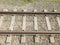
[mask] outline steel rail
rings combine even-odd
[[[60,12],[1,12],[0,10],[0,14],[45,14],[43,15],[48,14],[60,14]]]
[[[60,31],[5,31],[7,30],[4,31],[0,30],[0,34],[60,34]],[[48,14],[60,14],[60,12],[0,12],[0,14],[45,14],[43,15]]]
[[[2,31],[1,29],[0,34],[60,34],[60,31]]]

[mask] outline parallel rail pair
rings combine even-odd
[[[60,34],[60,31],[28,31],[30,32],[26,31],[5,31],[1,30],[0,33],[1,34]],[[38,14],[49,15],[49,14],[56,15],[60,15],[60,12],[0,12],[0,14]],[[57,28],[57,30],[58,30],[58,29]]]

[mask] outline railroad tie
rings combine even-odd
[[[60,20],[59,16],[56,17],[59,27],[60,27]],[[57,12],[57,10],[54,10],[54,12]]]
[[[43,12],[48,12],[47,9],[44,9]]]
[[[15,15],[13,15],[11,19],[11,23],[9,29],[9,30],[13,30],[15,21]]]
[[[24,14],[23,19],[22,31],[23,29],[25,32],[26,28],[26,16]],[[25,12],[28,10],[25,10],[27,9],[23,10]]]
[[[0,18],[0,28],[2,26],[4,18],[3,14]]]
[[[55,43],[55,40],[53,36],[51,36],[50,39],[50,43]]]
[[[14,14],[12,17],[11,23],[9,29],[9,30],[13,30],[14,29],[15,19],[16,18]],[[18,10],[16,9],[12,10],[15,12]]]
[[[21,43],[25,43],[26,41],[26,37],[27,36],[23,35],[21,37]]]
[[[12,44],[11,43],[11,36],[7,36],[6,39],[6,43]],[[7,9],[3,9],[4,12],[7,12],[9,10]],[[4,17],[1,17],[1,21],[3,18]],[[2,24],[2,21],[1,22]]]
[[[48,30],[51,30],[51,25],[50,24],[49,17],[47,16],[45,16],[47,25]],[[44,11],[44,12],[48,12],[45,8]]]
[[[47,16],[45,16],[47,25],[49,31],[50,29],[51,31],[51,25],[49,19],[49,17]]]
[[[15,20],[15,15],[13,15],[12,18],[11,23],[9,29],[9,30],[13,31]],[[12,35],[8,36],[7,37],[6,42],[10,44],[11,44],[12,36]],[[13,11],[17,11],[15,8]]]
[[[53,12],[57,12],[56,8],[55,10],[54,8]]]
[[[4,12],[8,12],[8,9],[3,9]]]
[[[59,26],[60,28],[60,18],[57,16],[56,18]]]
[[[38,30],[38,26],[37,19],[37,15],[36,17],[34,13],[34,29],[37,30]],[[36,8],[34,11],[35,12],[37,12]]]
[[[39,44],[39,36],[35,36],[35,42],[38,42]]]
[[[7,36],[6,41],[7,44],[11,44],[12,37],[11,36]]]
[[[0,20],[0,27],[1,27],[3,23],[4,17],[5,16],[1,15]],[[3,11],[7,12],[9,10],[7,9],[3,9]]]

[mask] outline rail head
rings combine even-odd
[[[60,34],[60,31],[2,31],[1,29],[0,34]]]
[[[0,12],[0,14],[60,14],[60,12],[11,12],[7,11],[9,12]]]

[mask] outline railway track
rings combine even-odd
[[[0,41],[1,39],[0,44],[3,45],[60,45],[59,41],[60,43],[60,12],[58,12],[55,10],[52,12],[48,12],[47,10],[43,10],[43,12],[39,12],[35,9],[34,11],[30,12],[29,12],[26,10],[20,11],[22,12],[17,11],[17,9],[12,10],[14,11],[10,11],[7,9],[2,10],[4,11],[0,11]]]
[[[59,17],[57,15],[59,15],[60,13],[59,12],[46,12],[44,11],[44,12],[38,12],[35,10],[35,12],[27,12],[27,11],[24,11],[24,12],[17,12],[17,11],[14,11],[14,12],[9,12],[9,11],[2,11],[2,12],[0,12],[1,15],[1,23],[3,21],[3,17],[5,13],[6,16],[11,16],[11,17],[8,17],[13,21],[11,21],[12,24],[10,25],[11,27],[10,28],[12,28],[15,18],[16,14],[17,16],[23,16],[22,19],[24,21],[22,22],[23,23],[22,26],[24,26],[24,28],[26,28],[25,22],[26,23],[26,20],[28,20],[26,19],[27,16],[32,16],[33,17],[33,21],[32,22],[33,22],[35,27],[34,27],[35,29],[33,29],[32,34],[33,34],[33,32],[37,34],[40,34],[40,33],[43,34],[43,33],[46,33],[46,34],[53,34],[54,33],[54,34],[56,33],[56,34],[59,34],[60,32],[59,31],[52,31],[52,29],[51,29],[50,21],[49,21],[49,18],[48,15],[51,15],[52,16],[52,15],[56,17],[56,20],[58,24],[57,25],[60,25],[60,23],[59,23],[60,21],[59,21]],[[37,29],[38,27],[37,27],[38,24],[37,24],[37,21],[38,20],[36,15],[39,15],[40,16],[40,15],[43,16],[44,15],[44,18],[46,18],[45,22],[46,21],[46,24],[48,28],[47,31],[40,31]],[[26,32],[24,29],[20,29],[20,30],[17,29],[18,31],[16,31],[16,29],[15,29],[15,32],[13,31],[13,28],[12,31],[11,31],[11,29],[9,29],[7,31],[5,30],[5,31],[1,30],[0,33],[10,33],[11,34],[12,33],[13,34],[13,33],[21,33],[22,31],[23,33],[27,33],[28,34],[28,32],[31,33],[31,31],[30,32],[28,31]],[[25,15],[26,17],[24,17]],[[4,20],[7,21],[7,20]],[[28,15],[26,16],[26,15]],[[12,19],[11,18],[12,17]],[[24,17],[24,19],[23,18]],[[6,18],[6,17],[5,17]],[[54,18],[54,17],[53,18]],[[16,18],[17,19],[17,18]],[[52,19],[51,19],[52,20]],[[29,30],[29,29],[28,29]],[[35,30],[35,31],[34,31]],[[10,32],[11,32],[11,33]]]

